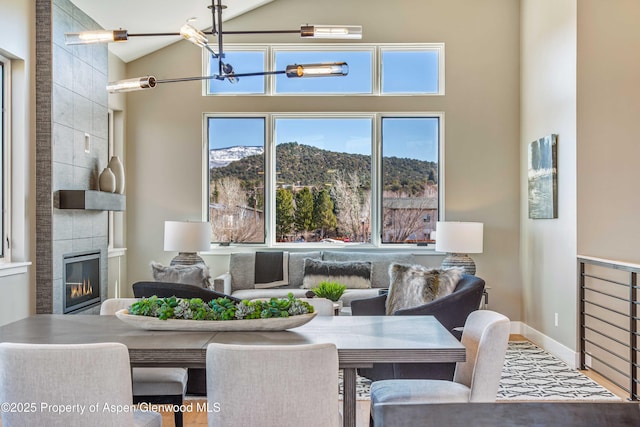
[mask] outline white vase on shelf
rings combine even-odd
[[[109,162],[108,166],[111,170],[115,176],[115,191],[113,192],[120,194],[124,194],[125,182],[124,170],[123,165],[118,156],[112,156]]]
[[[99,187],[100,191],[112,193],[116,190],[116,178],[114,174],[110,168],[106,166],[99,176]]]

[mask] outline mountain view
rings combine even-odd
[[[276,145],[277,180],[279,184],[315,187],[321,188],[332,182],[334,174],[338,171],[354,172],[361,177],[365,188],[370,188],[371,156],[335,152],[293,142]],[[226,177],[235,177],[249,185],[262,180],[263,169],[262,147],[231,147],[223,149],[210,150],[209,159],[211,181]],[[392,157],[383,157],[383,165],[385,190],[396,191],[402,190],[408,194],[418,194],[423,191],[426,182],[437,183],[437,163],[412,159]]]

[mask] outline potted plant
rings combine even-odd
[[[321,298],[325,298],[330,300],[334,302],[338,302],[341,297],[346,289],[346,286],[341,284],[337,282],[327,281],[323,281],[318,284],[318,286],[312,289],[316,296]]]

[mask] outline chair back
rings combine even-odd
[[[115,315],[116,312],[123,309],[128,309],[131,305],[140,300],[137,298],[112,298],[106,300],[102,302],[100,309],[100,315]]]
[[[489,310],[477,310],[469,315],[465,323],[461,341],[467,350],[466,361],[457,364],[454,376],[454,381],[465,385],[470,388],[469,402],[494,402],[496,397],[503,367],[509,337],[510,321],[505,315]]]
[[[119,343],[77,344],[34,344],[0,343],[0,401],[27,405],[33,401],[36,407],[33,412],[25,410],[16,412],[2,411],[2,426],[96,426],[134,426],[134,414],[130,411],[132,403],[132,390],[129,357],[127,347]],[[74,405],[69,411],[57,412],[54,405],[65,405]]]
[[[336,346],[330,343],[290,345],[242,345],[213,343],[208,346],[206,355],[207,375],[208,427],[239,425],[273,427],[284,425],[314,427],[338,426],[340,422],[338,407],[338,356]]]

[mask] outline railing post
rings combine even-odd
[[[579,335],[580,343],[579,342],[580,350],[580,369],[585,371],[586,367],[586,359],[585,336],[585,290],[585,282],[584,273],[585,267],[583,261],[579,261],[579,267],[578,271],[579,279],[579,321],[580,331]]]

